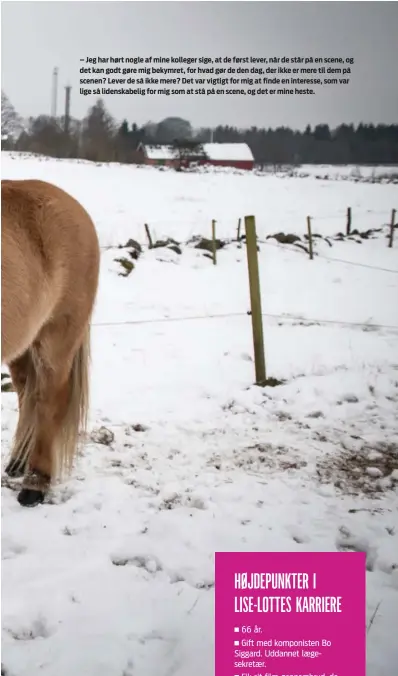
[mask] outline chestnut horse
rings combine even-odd
[[[80,431],[85,432],[88,412],[90,346],[90,323],[98,288],[100,252],[97,234],[90,216],[74,198],[56,186],[39,180],[3,180],[1,186],[1,267],[1,359],[9,368],[13,385],[18,395],[19,416],[11,456],[5,471],[12,477],[23,477],[22,487],[18,495],[18,502],[24,506],[34,506],[42,502],[52,482],[71,469],[77,452]]]

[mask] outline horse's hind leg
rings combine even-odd
[[[32,402],[25,401],[24,407],[24,393],[26,392],[28,397],[31,393],[31,387],[35,387],[33,383],[29,383],[29,387],[27,388],[29,378],[34,380],[34,369],[32,360],[29,350],[9,364],[9,368],[12,382],[15,390],[18,396],[19,414],[18,423],[16,433],[16,443],[12,450],[10,459],[4,471],[11,477],[16,478],[24,475],[27,464],[27,460],[26,453],[29,441],[26,435],[26,418],[33,412],[26,410]],[[22,439],[25,434],[25,440]]]
[[[67,411],[70,390],[67,370],[62,373],[53,373],[48,370],[40,375],[40,388],[36,411],[36,425],[35,444],[29,456],[28,467],[24,478],[23,485],[17,500],[24,506],[34,506],[44,501],[45,495],[55,474],[54,459],[54,446],[58,432]]]
[[[81,332],[71,319],[64,318],[44,327],[32,348],[37,380],[37,387],[35,421],[35,436],[33,445],[29,455],[29,464],[18,499],[21,505],[34,506],[44,501],[45,495],[52,481],[58,472],[57,459],[65,460],[65,456],[71,457],[77,445],[79,418],[79,407],[77,401],[81,393],[76,385],[76,376],[80,365],[79,355],[83,349]],[[63,448],[59,453],[61,444]]]

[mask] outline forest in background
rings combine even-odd
[[[78,158],[100,162],[140,163],[143,159],[137,148],[140,143],[156,144],[175,144],[181,151],[186,141],[186,153],[203,142],[247,142],[259,167],[269,165],[332,164],[378,165],[398,164],[398,124],[342,124],[332,130],[327,124],[310,125],[303,131],[293,130],[287,127],[279,127],[275,129],[254,127],[243,129],[225,125],[209,128],[193,129],[189,121],[178,117],[169,117],[157,123],[149,122],[141,126],[127,120],[118,123],[108,111],[103,100],[99,99],[89,110],[82,120],[67,116],[54,117],[43,115],[22,120],[5,93],[2,90],[2,149],[14,150],[37,153],[60,158]]]

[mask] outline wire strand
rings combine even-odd
[[[342,263],[349,265],[385,272],[389,273],[398,274],[398,270],[369,265],[367,264],[352,261],[348,261],[343,259],[333,258],[320,254],[318,254],[319,257],[325,260]]]
[[[369,265],[368,264],[351,261],[346,260],[327,256],[320,253],[314,252],[317,257],[333,262],[337,262],[342,263],[349,265],[380,271],[396,274],[398,274],[398,270]],[[259,239],[259,243],[268,246],[282,250],[282,246],[268,241],[260,241]],[[286,249],[288,250],[302,255],[303,250],[298,247]]]
[[[117,322],[100,322],[91,324],[94,327],[121,326],[131,325],[180,322],[185,321],[206,320],[248,316],[252,315],[250,311],[242,312],[223,313],[204,315],[200,315],[154,318],[139,320],[129,320]],[[320,325],[324,324],[326,325],[349,326],[366,328],[371,329],[382,329],[398,331],[398,325],[392,325],[374,324],[366,322],[353,322],[341,320],[324,319],[303,317],[289,314],[262,313],[263,317],[282,320],[289,320],[299,322],[306,322]]]

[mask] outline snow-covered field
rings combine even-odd
[[[280,168],[269,166],[267,171],[273,171],[278,174],[291,175],[302,177],[324,178],[327,180],[335,180],[373,182],[377,182],[388,183],[392,181],[398,183],[398,166],[394,165],[389,165],[385,166],[379,165],[367,165],[363,166],[353,165],[303,165],[286,167],[281,173]]]
[[[115,165],[101,166],[2,153],[2,178],[40,177],[58,184],[79,199],[95,219],[103,249],[100,289],[94,320],[91,427],[93,434],[70,480],[55,488],[48,503],[30,511],[17,504],[15,483],[2,479],[2,662],[11,676],[212,676],[213,668],[214,551],[316,551],[359,550],[367,552],[368,676],[393,676],[398,660],[396,633],[398,618],[398,242],[389,250],[386,237],[392,207],[397,207],[397,186],[223,173],[183,173]],[[212,218],[217,219],[217,237],[234,239],[239,216],[256,215],[260,245],[259,255],[268,375],[285,382],[276,387],[255,387],[245,245],[231,242],[218,252],[217,266],[188,240],[194,235],[210,236]],[[265,236],[282,231],[304,236],[307,215],[313,216],[313,231],[330,239],[316,238],[314,261],[299,247],[281,244]],[[15,393],[2,394],[2,457],[4,466],[17,416]],[[129,249],[116,249],[132,237],[145,247],[130,275],[124,278],[116,258],[129,257]],[[345,229],[346,207],[352,207],[354,230],[382,229],[371,237],[337,241],[332,236]],[[148,250],[144,224],[148,223],[154,240],[172,236],[181,243],[181,255],[165,247]]]

